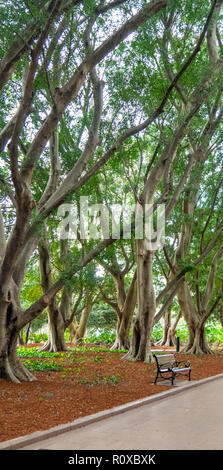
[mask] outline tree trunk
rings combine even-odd
[[[47,341],[40,350],[45,351],[54,352],[63,351],[67,351],[68,349],[65,343],[64,334],[65,328],[63,319],[57,305],[55,297],[48,308],[49,312],[48,316],[49,336]]]
[[[93,307],[92,296],[88,294],[86,302],[86,305],[82,313],[79,325],[77,324],[72,323],[69,325],[70,335],[70,341],[75,344],[77,340],[79,340],[84,337],[86,331],[88,319]]]
[[[207,343],[205,336],[205,326],[202,321],[196,309],[192,298],[187,284],[185,280],[184,280],[178,291],[178,299],[181,310],[187,323],[188,328],[189,332],[189,339],[187,344],[182,352],[186,353],[197,354],[213,354]]]
[[[124,277],[121,273],[115,276],[113,275],[115,282],[116,286],[117,298],[117,303],[120,310],[123,310],[125,303],[126,298],[125,285]]]
[[[219,319],[222,327],[223,329],[223,305],[221,305],[219,311]]]
[[[207,343],[205,332],[205,327],[200,321],[195,328],[190,327],[189,332],[189,340],[187,344],[183,350],[182,351],[183,353],[192,354],[213,354],[212,350],[210,348]]]
[[[156,345],[164,346],[168,347],[175,346],[176,344],[176,328],[179,321],[182,315],[180,311],[175,320],[171,326],[171,310],[167,311],[164,317],[164,321],[163,336],[161,340],[156,343]]]
[[[172,326],[170,326],[168,333],[168,341],[170,346],[175,346],[176,344],[176,329],[179,321],[182,315],[181,311],[177,316]]]
[[[22,329],[18,336],[18,343],[20,346],[24,346],[23,335],[23,331]]]
[[[156,344],[156,346],[170,346],[168,343],[169,330],[171,326],[171,309],[168,309],[164,316],[163,337],[162,335],[161,341],[160,339]]]
[[[136,270],[135,272],[125,300],[123,308],[120,312],[120,315],[118,319],[116,335],[116,339],[111,349],[128,349],[129,351],[130,346],[130,342],[129,335],[133,316],[136,304],[137,296],[137,285],[136,281],[137,279]]]
[[[148,362],[153,362],[153,358],[151,350],[151,334],[153,325],[156,306],[155,303],[155,297],[153,285],[152,265],[153,259],[153,252],[148,250],[146,244],[146,240],[137,240],[137,273],[138,305],[138,314],[134,325],[132,341],[130,349],[124,359],[137,361],[136,360]]]
[[[48,314],[49,336],[47,341],[41,349],[52,352],[67,351],[64,336],[65,326],[63,318],[57,304],[56,295],[49,304],[48,309]],[[42,240],[39,244],[39,257],[40,263],[41,281],[43,292],[44,294],[52,285],[52,281],[50,261],[49,250],[46,240]]]
[[[29,344],[28,343],[28,340],[31,326],[31,322],[30,322],[27,327],[25,338],[25,345]]]
[[[37,379],[22,365],[17,355],[17,347],[19,332],[17,325],[21,310],[16,284],[11,282],[7,290],[0,291],[0,368],[0,378],[4,378],[16,383],[20,383],[20,381],[32,381]]]
[[[78,329],[77,330],[76,339],[79,339],[84,338],[86,331],[88,319],[93,307],[92,299],[90,296],[87,300],[87,304],[85,308],[82,313]]]

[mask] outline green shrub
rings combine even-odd
[[[178,326],[176,330],[176,336],[180,337],[180,341],[185,343],[186,342],[188,341],[189,335],[188,329],[186,325],[182,325],[184,326]]]
[[[151,341],[154,343],[158,341],[162,338],[163,334],[163,328],[160,322],[158,322],[153,328],[151,337]]]
[[[110,345],[115,342],[116,337],[116,333],[112,331],[105,329],[91,329],[84,341],[87,343],[104,343]]]
[[[223,329],[220,323],[209,323],[211,324],[207,324],[205,329],[208,341],[211,343],[213,343],[217,341],[220,343],[223,343]]]
[[[29,336],[29,343],[43,343],[47,341],[48,337],[49,336],[45,333],[39,334],[35,333],[31,333]]]
[[[210,323],[205,326],[205,331],[207,336],[207,340],[211,343],[213,343],[216,341],[220,342],[218,343],[223,343],[223,328],[222,328],[220,323]],[[176,336],[179,336],[181,341],[183,342],[187,342],[189,337],[189,333],[186,325],[184,326],[178,327],[176,330]]]

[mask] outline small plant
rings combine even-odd
[[[35,358],[46,358],[59,357],[63,357],[63,354],[59,353],[53,353],[45,351],[40,351],[39,348],[35,347],[31,348],[22,347],[18,348],[17,349],[17,353],[19,357]]]
[[[66,378],[73,377],[75,375],[79,375],[75,370],[74,368],[70,367],[68,368],[64,368],[61,376],[62,378]]]
[[[103,360],[100,356],[96,356],[93,360],[95,362],[101,362]]]
[[[118,384],[120,377],[119,373],[118,375],[112,375],[107,377],[103,377],[103,380],[108,383],[110,384],[114,384],[114,385]]]
[[[120,374],[116,375],[104,376],[102,376],[101,372],[98,372],[97,375],[97,380],[96,378],[97,383],[105,383],[114,385],[118,383],[120,378]]]
[[[85,384],[91,386],[105,384],[114,385],[118,384],[120,377],[119,373],[118,375],[102,376],[102,375],[99,371],[96,375],[96,378],[93,380],[83,379],[79,380],[80,385],[81,384]]]
[[[33,371],[43,371],[41,372],[50,371],[57,371],[61,370],[61,364],[58,364],[54,361],[49,361],[49,362],[38,360],[30,361],[32,360],[25,360],[23,363],[23,364],[28,370]]]
[[[81,381],[80,379],[78,383],[80,384],[89,385],[91,385],[89,386],[95,385],[95,381],[93,381],[93,382],[87,379],[81,379]]]

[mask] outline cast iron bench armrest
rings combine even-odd
[[[179,367],[179,364],[180,366],[183,365],[183,368],[190,368],[190,362],[189,360],[187,361],[175,361],[176,368],[177,367]]]

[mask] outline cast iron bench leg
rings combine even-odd
[[[155,385],[157,383],[158,375],[158,374],[157,372],[156,377],[154,383]]]

